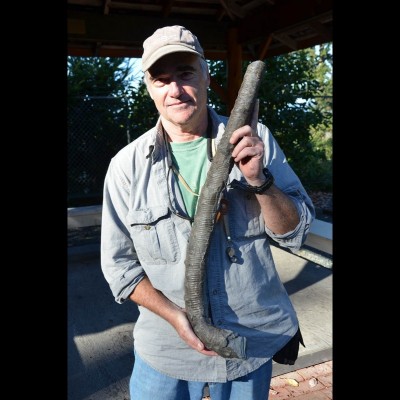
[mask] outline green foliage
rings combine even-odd
[[[110,160],[118,150],[154,126],[158,118],[158,113],[148,93],[143,81],[132,77],[132,65],[129,59],[118,58],[80,57],[68,57],[67,63],[68,87],[68,194],[70,206],[82,205],[84,193],[90,197],[89,204],[98,204],[101,198],[103,179]],[[267,125],[274,135],[287,157],[289,162],[302,181],[307,190],[332,191],[332,44],[328,43],[319,47],[302,50],[264,60],[266,64],[266,72],[260,87],[259,97],[260,101],[259,120]],[[222,61],[209,61],[210,74],[226,89],[226,63]],[[209,89],[208,104],[214,107],[219,114],[227,115],[226,104],[222,103],[218,95]],[[243,75],[248,64],[246,61],[243,65]],[[78,195],[78,200],[73,200]]]
[[[266,60],[266,73],[260,93],[260,119],[264,121],[274,134],[278,142],[284,151],[290,164],[299,176],[305,186],[309,190],[331,190],[331,163],[322,147],[322,139],[316,147],[315,138],[323,139],[320,130],[332,125],[329,119],[332,113],[327,113],[320,100],[329,83],[325,81],[326,72],[321,69],[321,59],[317,56],[314,48],[291,53]]]
[[[209,69],[211,77],[212,75],[216,79],[220,86],[226,89],[227,87],[227,83],[226,62],[224,61],[208,61]],[[227,106],[225,103],[222,103],[220,98],[214,91],[209,88],[208,91],[208,104],[213,107],[218,114],[223,115],[228,115]]]
[[[68,202],[69,206],[97,204],[101,198],[104,178],[110,159],[120,149],[127,144],[126,133],[128,122],[127,98],[123,95],[129,82],[129,67],[122,58],[104,58],[92,57],[88,58],[74,57],[68,57],[68,67],[67,71],[68,83],[68,103]]]
[[[124,58],[82,57],[76,57],[68,56],[67,61],[68,93],[68,99],[78,96],[95,96],[120,95],[129,83],[128,77],[131,71],[130,65],[126,63]]]
[[[159,115],[153,101],[149,95],[146,88],[144,81],[141,81],[138,85],[136,89],[131,91],[131,102],[132,106],[130,108],[130,124],[132,133],[131,140],[135,139],[144,133],[155,125],[158,119]]]
[[[331,43],[319,47],[319,51],[313,48],[298,51],[264,60],[266,64],[266,72],[260,86],[259,97],[260,103],[259,120],[267,125],[274,135],[287,157],[289,162],[308,190],[325,190],[330,191],[332,187],[332,77],[332,60]],[[226,88],[226,63],[222,61],[211,61],[209,65],[211,73],[222,87]],[[220,104],[218,96],[210,90],[209,103],[223,114],[227,112],[225,106]],[[248,64],[243,63],[243,75]]]

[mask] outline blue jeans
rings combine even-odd
[[[130,380],[130,396],[131,400],[201,400],[203,396],[203,392],[206,382],[185,381],[169,377],[155,370],[145,363],[135,351],[135,360],[132,374]],[[211,400],[268,400],[269,391],[272,372],[272,359],[256,370],[247,375],[225,383],[209,383],[209,389]]]

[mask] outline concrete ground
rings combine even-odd
[[[133,302],[127,302],[122,305],[116,303],[101,272],[99,260],[99,244],[95,242],[81,246],[69,246],[68,252],[68,400],[129,400],[128,388],[131,371],[134,363],[132,331],[139,312]],[[283,365],[274,363],[270,394],[270,400],[296,397],[300,400],[332,399],[332,270],[273,246],[273,252],[279,273],[297,311],[306,348],[300,346],[299,357],[294,366]]]

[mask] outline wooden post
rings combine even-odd
[[[228,45],[227,68],[227,95],[228,97],[227,106],[228,116],[233,108],[240,87],[243,79],[242,74],[242,46],[238,42],[238,28],[230,28],[228,31]]]
[[[268,37],[266,41],[262,43],[260,52],[259,53],[258,58],[259,60],[263,60],[265,58],[270,46],[273,36],[271,32]]]

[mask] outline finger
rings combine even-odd
[[[233,144],[237,144],[245,137],[251,137],[252,133],[251,128],[249,125],[245,125],[235,130],[232,134],[229,141]]]
[[[191,346],[194,348],[200,353],[208,356],[212,356],[219,355],[214,351],[209,349],[200,341],[199,341],[196,346],[197,347]]]
[[[253,111],[251,122],[251,127],[256,134],[257,132],[258,114],[259,112],[259,99],[256,99],[254,106]]]
[[[198,351],[202,354],[208,356],[218,356],[218,353],[214,352],[216,351],[208,350],[201,350],[203,351]]]

